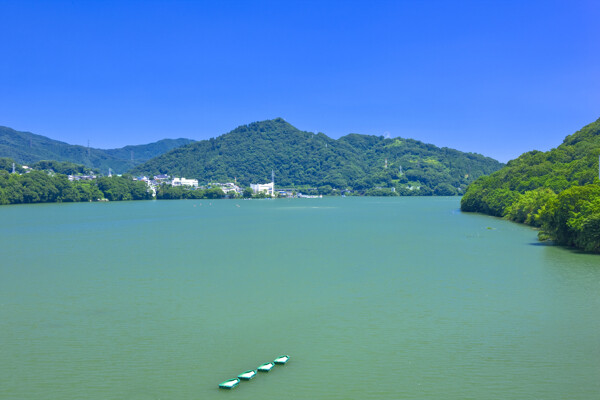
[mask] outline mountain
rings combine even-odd
[[[531,151],[523,154],[516,159],[509,161],[505,167],[489,176],[483,177],[472,183],[461,200],[462,211],[479,212],[504,218],[542,228],[540,239],[553,239],[556,243],[575,247],[589,251],[600,252],[600,182],[598,177],[600,149],[600,118],[575,133],[566,137],[561,145],[547,152]]]
[[[472,181],[482,175],[494,172],[502,166],[498,161],[476,154],[438,147],[410,139],[396,139],[356,134],[351,134],[335,140],[322,133],[316,134],[299,130],[282,119],[278,118],[241,126],[219,137],[192,143],[170,151],[135,167],[130,173],[148,175],[167,174],[197,179],[202,182],[231,181],[235,179],[242,185],[270,181],[273,170],[277,187],[318,187],[323,194],[334,189],[344,190],[350,188],[361,193],[374,194],[433,194],[452,195],[460,193]]]
[[[7,127],[0,126],[0,157],[9,157],[22,164],[31,164],[43,160],[65,161],[83,165],[87,167],[99,169],[106,174],[110,167],[114,173],[123,173],[135,166],[174,148],[191,143],[191,139],[166,139],[153,143],[107,150],[92,148],[76,145],[72,145],[43,136],[27,132],[20,132]]]
[[[127,160],[131,161],[132,157],[134,165],[138,165],[171,150],[188,144],[193,142],[193,140],[181,138],[177,139],[164,139],[151,143],[143,145],[129,145],[122,148],[102,150],[106,153],[118,159]]]

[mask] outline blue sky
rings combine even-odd
[[[107,148],[152,142],[164,138],[186,137],[199,140],[214,137],[253,121],[282,117],[301,130],[324,133],[335,138],[351,133],[398,136],[487,155],[504,162],[532,149],[547,150],[560,144],[564,137],[600,117],[600,2],[596,1],[142,1],[0,1],[2,20],[0,78],[0,124],[71,143]]]

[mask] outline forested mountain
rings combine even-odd
[[[533,151],[526,153],[508,163],[505,167],[491,175],[479,179],[470,185],[461,202],[461,210],[480,212],[541,227],[540,239],[549,238],[559,243],[591,251],[600,252],[600,188],[598,175],[599,171],[600,141],[600,119],[564,139],[563,143],[556,148],[547,152]]]
[[[159,141],[142,145],[129,145],[122,148],[102,150],[107,154],[119,159],[131,161],[134,165],[138,165],[171,150],[188,144],[194,142],[193,140],[189,139],[180,138],[178,139],[163,139]]]
[[[9,157],[19,163],[27,165],[43,160],[65,161],[84,165],[88,167],[100,169],[103,173],[107,173],[110,167],[115,173],[123,173],[135,166],[172,149],[193,142],[189,139],[166,139],[153,143],[108,150],[92,148],[76,145],[72,145],[28,132],[22,132],[0,126],[0,157]]]
[[[495,160],[481,155],[443,148],[410,139],[392,139],[374,136],[351,134],[335,140],[322,133],[316,134],[299,130],[280,118],[239,126],[232,131],[219,137],[192,143],[170,151],[134,168],[130,173],[152,175],[165,173],[171,175],[197,179],[202,182],[237,180],[240,185],[270,181],[273,169],[277,187],[307,186],[325,188],[324,193],[332,189],[344,190],[348,189],[369,194],[382,193],[429,195],[433,194],[448,195],[460,194],[474,178],[497,171],[503,165]]]

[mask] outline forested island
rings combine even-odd
[[[489,176],[481,177],[470,185],[460,202],[462,211],[479,212],[508,219],[540,228],[539,236],[541,240],[550,239],[557,243],[592,252],[600,252],[600,189],[599,182],[600,132],[600,119],[564,139],[563,143],[556,148],[547,152],[533,151],[525,153],[516,159],[509,162],[505,167]]]

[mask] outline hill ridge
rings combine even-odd
[[[189,139],[163,139],[153,143],[138,145],[129,145],[122,148],[108,149],[89,148],[85,146],[75,145],[30,132],[20,131],[4,126],[0,126],[0,157],[9,157],[22,164],[29,164],[44,160],[65,161],[84,165],[91,168],[97,168],[106,173],[110,167],[114,173],[123,173],[135,166],[169,150],[193,141]],[[131,151],[135,153],[132,161],[131,157]]]
[[[461,211],[478,212],[501,217],[542,228],[540,239],[552,239],[557,243],[575,247],[589,251],[600,252],[600,184],[599,175],[600,139],[600,118],[565,138],[559,146],[546,152],[534,150],[524,153],[490,176],[483,177],[472,183],[461,200]]]
[[[353,133],[334,139],[320,132],[316,133],[301,131],[282,118],[277,118],[270,120],[258,121],[239,126],[229,132],[207,140],[198,141],[173,150],[137,166],[131,172],[135,174],[155,175],[164,173],[198,179],[205,182],[214,181],[237,181],[245,185],[269,179],[273,169],[279,186],[322,186],[342,190],[350,188],[363,192],[370,189],[383,188],[402,194],[458,194],[476,177],[493,172],[503,165],[497,161],[475,153],[467,153],[448,148],[441,148],[412,139],[395,138],[387,139],[382,136],[366,135]],[[418,187],[420,192],[412,192],[407,187]]]

